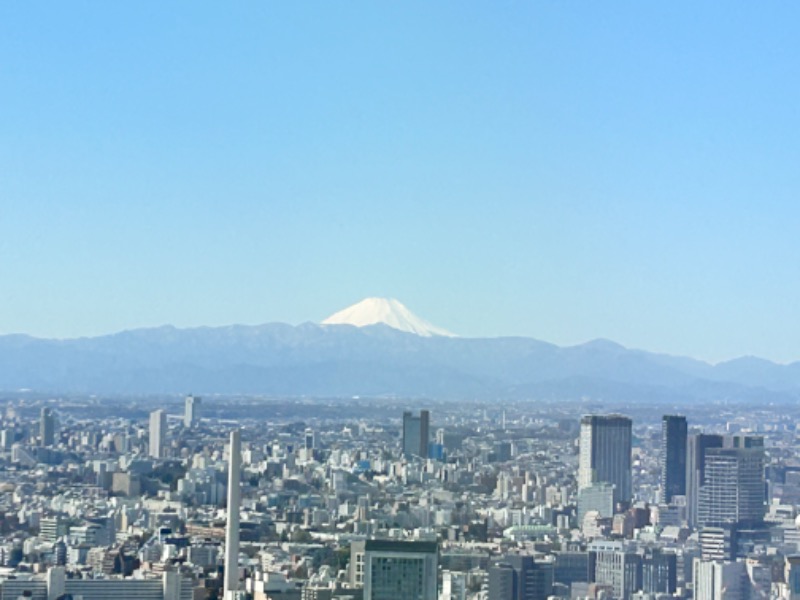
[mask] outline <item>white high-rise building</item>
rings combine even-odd
[[[0,450],[10,450],[13,444],[14,440],[14,431],[9,429],[4,429],[0,431]]]
[[[161,408],[150,413],[149,432],[149,456],[156,458],[164,458],[167,426],[166,412]]]
[[[765,462],[763,438],[756,436],[733,436],[724,439],[724,448],[708,448],[705,453],[705,480],[699,490],[698,507],[698,524],[703,527],[729,525],[743,525],[751,527],[763,521],[766,509],[765,476],[764,470]]]
[[[724,440],[722,435],[700,433],[688,435],[687,440],[686,488],[687,520],[689,526],[693,528],[697,525],[700,489],[705,484],[705,454],[709,449],[722,447]]]
[[[190,428],[194,426],[198,419],[198,412],[201,402],[201,398],[189,394],[185,399],[184,424],[185,428]]]

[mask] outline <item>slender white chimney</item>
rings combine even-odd
[[[241,455],[241,448],[240,429],[234,429],[230,435],[228,486],[226,535],[224,574],[224,600],[235,597],[238,590],[238,562],[240,535],[240,515],[241,493],[240,485]]]

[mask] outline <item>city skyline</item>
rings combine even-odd
[[[524,335],[566,346],[602,337],[633,347],[715,361],[751,354],[786,363],[797,359],[798,231],[796,110],[800,95],[793,50],[799,6],[768,7],[736,2],[722,6],[693,4],[566,6],[559,4],[490,6],[454,4],[387,6],[262,6],[252,2],[224,11],[209,2],[183,7],[6,4],[0,8],[0,50],[7,59],[0,80],[6,102],[0,136],[0,251],[0,332],[52,337],[88,336],[168,323],[179,327],[315,321],[366,296],[395,296],[441,327],[468,336]]]
[[[38,598],[66,595],[177,600],[187,597],[268,599],[274,593],[289,600],[312,596],[390,600],[405,596],[435,600],[535,600],[603,597],[592,590],[622,600],[660,594],[674,599],[717,600],[743,598],[794,600],[796,553],[800,540],[797,406],[779,408],[764,402],[721,413],[690,405],[686,415],[664,414],[670,404],[608,406],[601,402],[517,403],[422,403],[416,434],[409,402],[395,397],[377,405],[358,399],[293,403],[250,397],[204,405],[204,418],[189,426],[184,420],[187,398],[143,398],[133,403],[98,403],[93,396],[75,396],[65,405],[44,397],[9,399],[0,415],[0,468],[7,479],[0,494],[2,595]],[[422,418],[436,431],[436,441],[422,456]],[[670,446],[687,446],[686,471],[670,458]],[[666,488],[680,490],[682,481],[700,486],[666,499]],[[164,450],[153,453],[153,430]],[[612,502],[615,489],[623,492],[617,503]],[[693,504],[700,522],[691,521]]]

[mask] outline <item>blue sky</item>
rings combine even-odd
[[[800,47],[796,33],[798,3],[708,2],[550,2],[323,2],[315,3],[5,2],[0,8],[0,332],[68,337],[169,323],[184,326],[318,320],[366,296],[395,296],[426,319],[465,336],[527,335],[566,345],[604,336],[629,346],[718,360],[751,353],[780,361],[800,360],[800,140]]]

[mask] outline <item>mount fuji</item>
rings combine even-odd
[[[322,325],[350,325],[358,327],[362,327],[379,324],[383,324],[397,330],[425,337],[441,336],[448,337],[457,337],[453,333],[438,327],[415,315],[404,305],[396,299],[369,297],[336,313],[321,322]]]
[[[0,335],[0,396],[23,389],[46,393],[133,394],[179,394],[191,390],[201,394],[265,394],[279,396],[422,396],[445,399],[483,398],[500,399],[597,399],[631,401],[663,400],[700,404],[712,401],[800,402],[800,362],[784,365],[749,357],[714,365],[696,360],[626,348],[605,339],[564,347],[526,337],[461,338],[414,315],[399,300],[368,298],[328,317],[322,323],[241,325],[181,329],[170,326],[131,330],[97,337],[69,339],[43,339],[22,335]]]

